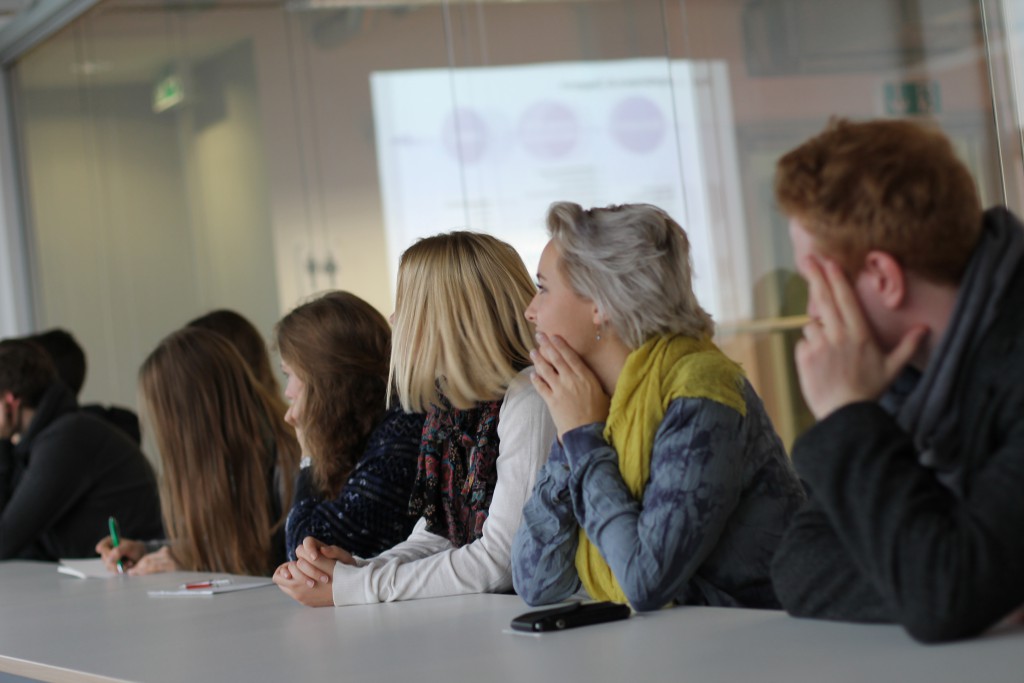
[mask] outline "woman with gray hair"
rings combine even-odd
[[[528,500],[513,546],[514,588],[531,605],[562,601],[582,588],[594,599],[626,603],[639,611],[658,609],[673,603],[778,608],[770,577],[770,561],[785,527],[805,496],[763,405],[739,367],[712,343],[713,322],[693,295],[688,239],[682,228],[659,208],[643,204],[585,210],[570,202],[551,206],[547,222],[551,239],[543,251],[538,270],[538,290],[525,315],[537,328],[533,383],[548,406],[559,436]]]

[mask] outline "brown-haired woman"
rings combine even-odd
[[[282,414],[287,407],[282,398],[280,386],[272,368],[266,342],[254,324],[238,312],[228,309],[216,309],[190,321],[185,327],[207,329],[224,336],[238,351],[259,384],[263,387]]]
[[[293,483],[299,460],[299,446],[268,393],[255,379],[236,348],[222,336],[206,329],[185,328],[166,337],[143,363],[139,375],[140,412],[144,429],[150,429],[162,462],[161,505],[169,544],[152,553],[144,542],[123,539],[118,548],[110,548],[109,536],[96,547],[112,570],[121,558],[132,575],[179,569],[268,576],[284,557],[283,518],[291,503]]]
[[[285,395],[291,404],[284,419],[294,427],[306,459],[296,483],[295,499],[285,527],[289,559],[305,537],[312,536],[362,557],[372,557],[406,539],[418,518],[408,508],[415,476],[424,415],[403,412],[399,406],[388,410],[386,403],[392,330],[381,314],[368,303],[348,292],[334,291],[295,308],[276,325],[275,336],[287,380]]]

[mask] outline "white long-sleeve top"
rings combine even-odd
[[[496,461],[497,479],[487,518],[483,526],[481,539],[457,548],[445,538],[427,531],[425,519],[421,518],[407,540],[371,559],[356,558],[356,566],[336,562],[333,574],[333,599],[336,606],[438,597],[462,594],[509,591],[512,587],[511,560],[511,544],[520,523],[523,505],[531,493],[537,473],[545,461],[556,432],[545,403],[533,387],[529,377],[530,367],[514,378],[505,394],[498,420],[499,453]]]

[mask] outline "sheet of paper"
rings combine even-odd
[[[193,596],[208,596],[273,585],[272,579],[266,578],[246,577],[248,578],[232,578],[228,584],[198,589],[181,588],[168,590],[154,590],[148,591],[148,595],[154,597]]]
[[[103,563],[102,558],[77,559],[61,559],[57,568],[58,572],[79,578],[90,578],[109,579],[117,576],[117,574],[110,572]]]

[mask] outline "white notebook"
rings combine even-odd
[[[187,588],[184,583],[176,589],[166,590],[148,590],[148,596],[159,597],[188,596],[194,597],[199,596],[208,596],[273,585],[273,581],[269,578],[257,577],[231,577],[227,583],[200,588]]]
[[[98,558],[78,559],[61,559],[57,568],[58,572],[79,578],[89,578],[110,579],[118,575],[109,571],[104,564],[102,558]]]

